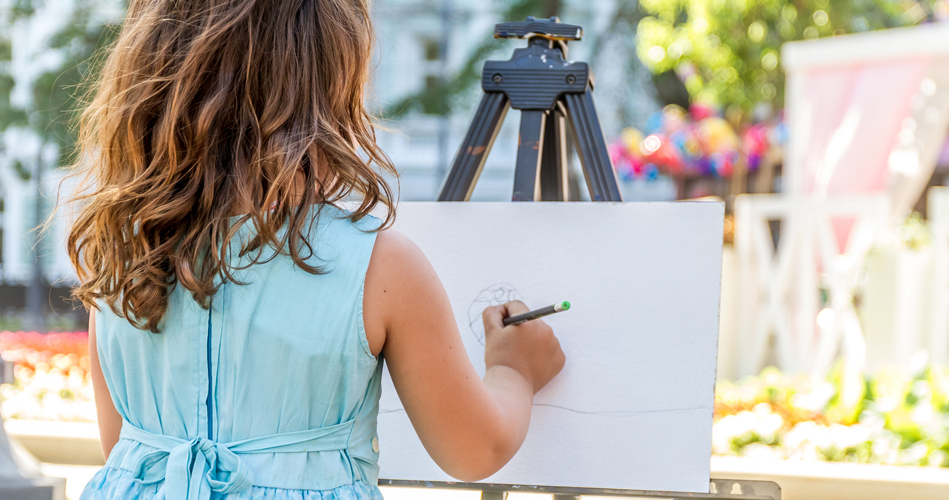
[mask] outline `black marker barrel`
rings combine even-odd
[[[502,322],[504,326],[516,325],[527,321],[543,317],[548,315],[567,310],[570,308],[570,303],[566,301],[532,311],[522,314],[506,318]]]

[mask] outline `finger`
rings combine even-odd
[[[506,302],[503,306],[504,307],[508,317],[514,316],[525,313],[530,312],[530,309],[522,302],[518,300]]]
[[[483,321],[486,326],[489,325],[502,326],[502,322],[504,317],[504,306],[490,306],[485,308],[482,314]]]

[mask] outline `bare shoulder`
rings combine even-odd
[[[386,229],[378,233],[372,253],[365,280],[364,299],[363,303],[365,328],[371,351],[377,355],[384,346],[387,332],[391,329],[391,325],[398,320],[399,313],[420,299],[427,284],[437,277],[424,254],[412,240],[394,229]]]
[[[434,276],[434,272],[428,260],[422,251],[411,239],[394,229],[387,229],[379,232],[374,246],[367,273],[367,292],[370,287],[377,288],[381,285],[384,291],[390,288],[397,288],[402,291],[407,291],[418,285],[423,285],[425,280]]]
[[[398,231],[390,228],[378,232],[370,263],[370,270],[374,264],[378,264],[379,262],[400,261],[412,260],[419,257],[424,260],[424,256],[421,251],[413,241]]]

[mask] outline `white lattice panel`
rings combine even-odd
[[[932,268],[933,274],[929,324],[930,328],[929,338],[930,354],[933,362],[943,364],[949,364],[949,187],[935,187],[930,189],[928,197],[928,215],[932,238]]]
[[[885,195],[845,197],[828,200],[792,198],[779,195],[743,195],[736,202],[736,230],[735,245],[738,258],[741,293],[739,336],[742,347],[740,373],[744,375],[754,374],[769,361],[773,342],[773,357],[779,368],[788,372],[826,373],[835,357],[843,354],[860,366],[865,362],[866,350],[863,334],[854,306],[854,294],[859,283],[866,255],[879,233],[888,223],[889,203]],[[835,221],[853,221],[843,246],[839,245]],[[827,290],[826,319],[818,329],[821,289]],[[781,221],[780,236],[775,246],[770,221]]]

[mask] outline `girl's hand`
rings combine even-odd
[[[505,366],[513,369],[522,375],[532,387],[535,394],[563,369],[565,357],[558,340],[549,326],[540,319],[531,320],[518,325],[504,326],[502,322],[505,318],[529,312],[527,306],[518,300],[499,306],[487,307],[482,314],[485,330],[485,364],[487,369],[496,366]]]

